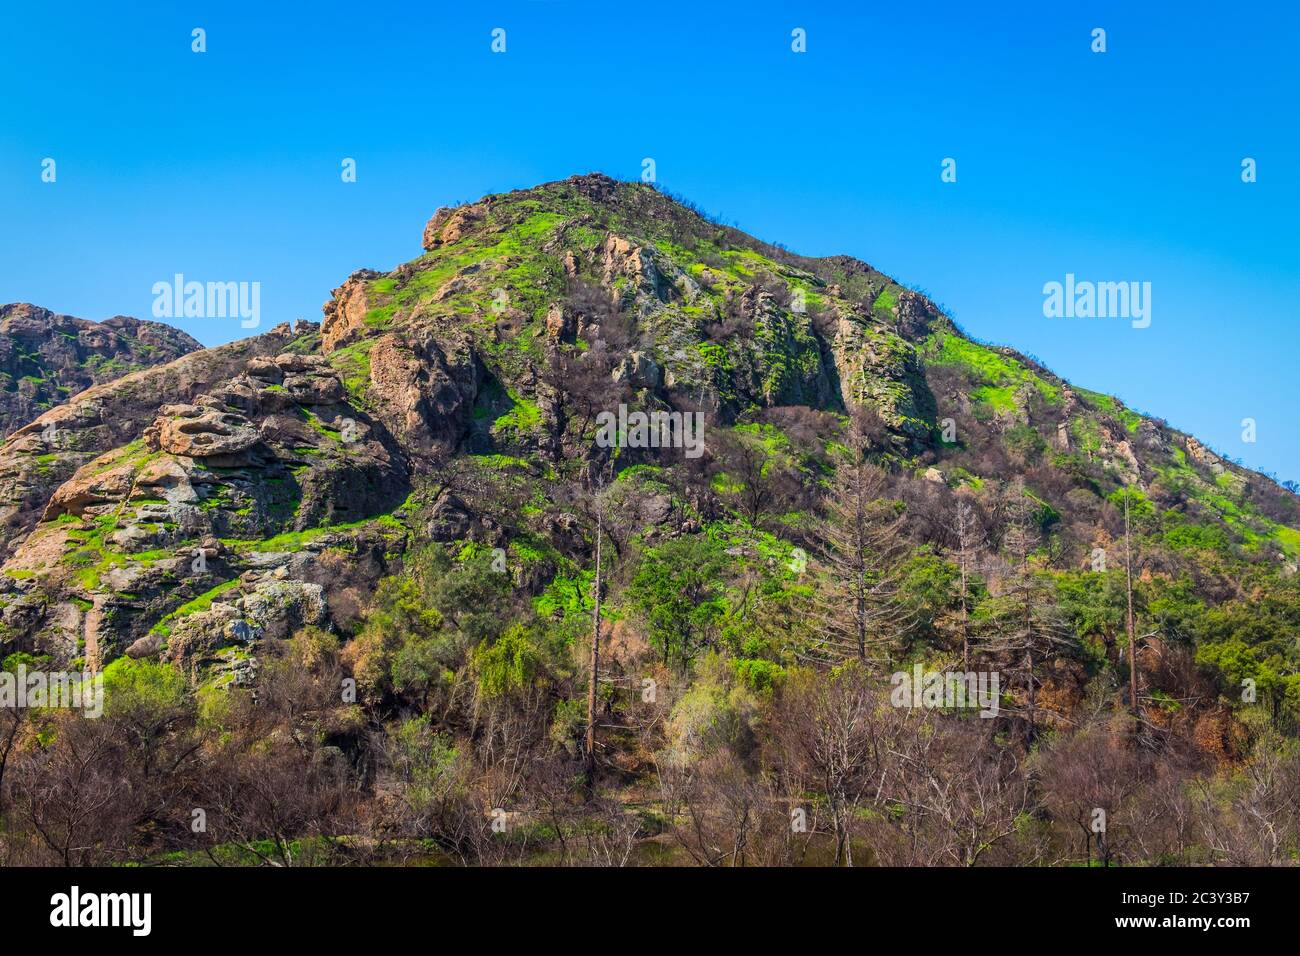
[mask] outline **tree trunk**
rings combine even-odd
[[[963,522],[962,535],[962,555],[960,569],[961,618],[962,645],[963,651],[963,672],[970,673],[970,655],[967,602],[967,559],[964,540],[965,534]]]
[[[1126,488],[1125,499],[1125,526],[1127,611],[1126,622],[1129,652],[1130,688],[1130,710],[1135,722],[1135,730],[1139,715],[1137,689],[1136,640],[1133,601],[1130,522],[1129,511],[1129,494]]]
[[[597,502],[597,537],[595,559],[594,599],[587,709],[587,722],[584,753],[587,784],[591,786],[595,764],[595,723],[599,657],[602,572],[601,558],[603,530],[599,506]]]
[[[1032,650],[1028,650],[1026,656],[1028,687],[1029,720],[1028,737],[1028,743],[1032,744],[1036,736],[1036,691],[1034,677],[1034,658]]]

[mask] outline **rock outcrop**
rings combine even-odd
[[[0,305],[0,435],[6,436],[45,411],[94,385],[108,382],[138,370],[163,364],[203,347],[186,333],[161,323],[117,316],[98,323],[57,313],[26,303]]]

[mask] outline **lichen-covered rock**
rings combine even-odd
[[[136,439],[88,461],[50,495],[41,523],[20,543],[5,567],[26,589],[9,610],[9,620],[38,645],[70,652],[82,644],[88,658],[106,662],[119,653],[184,655],[204,645],[197,632],[240,604],[237,596],[211,597],[232,581],[282,567],[327,526],[384,514],[409,495],[408,467],[361,410],[348,406],[335,372],[321,356],[277,351],[237,365],[231,377],[198,394],[161,394],[152,424]],[[260,632],[278,619],[270,606],[303,586],[282,582],[268,585],[271,597],[255,598],[249,624]],[[312,584],[285,620],[323,621]],[[271,380],[315,382],[307,391],[313,402],[284,401],[285,390]],[[68,598],[91,606],[87,613],[70,616]],[[286,549],[263,548],[262,542],[284,535]],[[159,640],[187,619],[175,641]],[[212,602],[191,613],[186,607]]]
[[[0,556],[10,554],[46,511],[53,492],[93,458],[141,439],[145,430],[157,420],[160,404],[190,402],[242,373],[251,357],[279,354],[295,337],[287,323],[253,338],[210,349],[193,352],[164,365],[135,372],[111,382],[90,387],[67,404],[55,407],[13,433],[0,449]]]
[[[184,661],[204,656],[231,644],[247,644],[266,639],[285,639],[303,626],[318,626],[327,623],[326,605],[323,588],[319,584],[262,576],[250,587],[229,590],[212,601],[209,607],[172,620],[165,637],[155,632],[134,643],[127,652],[133,656],[159,655],[163,660]]]
[[[634,350],[614,369],[612,377],[615,382],[628,382],[635,388],[657,389],[664,381],[663,371],[653,359],[644,353]]]
[[[259,584],[255,590],[243,598],[241,609],[245,620],[263,637],[285,638],[301,627],[324,624],[327,619],[324,589],[321,585],[293,580],[280,580],[272,579]]]

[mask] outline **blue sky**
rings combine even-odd
[[[357,267],[389,268],[418,254],[422,224],[439,205],[593,170],[633,179],[653,156],[660,184],[754,234],[810,255],[849,253],[933,296],[973,335],[1026,351],[1079,385],[1111,393],[1192,433],[1248,465],[1300,480],[1300,331],[1300,69],[1293,45],[1300,27],[1296,4],[973,3],[865,4],[470,2],[459,4],[251,3],[5,4],[0,29],[0,301],[29,301],[86,318],[151,314],[153,284],[179,272],[194,280],[261,282],[263,327],[297,316],[317,320],[328,292]],[[1152,326],[1135,330],[1123,319],[1045,319],[1042,286],[1069,273],[1086,280],[1152,282]],[[244,336],[237,318],[175,321],[208,345]],[[1258,161],[1258,183],[1241,183],[1242,158]],[[807,30],[807,53],[790,52],[792,28]],[[207,53],[191,53],[192,28],[207,30]],[[340,181],[342,158],[357,160],[357,183]],[[1107,30],[1107,53],[1090,52],[1093,28]],[[957,160],[957,183],[940,182],[943,158]],[[489,50],[494,27],[506,29],[506,54]],[[1242,442],[1242,418],[1257,420],[1257,442]],[[43,158],[56,159],[57,182],[41,182]]]

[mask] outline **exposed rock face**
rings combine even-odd
[[[247,343],[179,360],[199,364],[186,374],[155,375],[153,403],[132,401],[136,383],[115,382],[95,396],[98,407],[121,410],[114,423],[126,432],[120,445],[87,461],[51,492],[35,532],[20,540],[5,567],[18,582],[0,604],[0,636],[24,635],[50,651],[72,657],[80,645],[89,659],[106,662],[119,654],[179,656],[208,649],[198,636],[245,634],[279,636],[301,625],[325,622],[327,602],[321,584],[285,578],[288,566],[310,567],[310,556],[344,540],[329,528],[389,511],[409,494],[408,464],[363,411],[351,407],[335,371],[319,356],[282,349],[318,341],[313,330],[297,341],[286,327]],[[186,602],[220,591],[235,578],[247,594],[214,603],[208,616],[186,622],[173,642],[168,616]],[[2,451],[12,470],[21,474],[26,436],[15,436]],[[55,593],[91,607],[75,617],[48,600]],[[224,613],[230,620],[215,631],[205,627]],[[83,451],[70,454],[64,468],[90,456]],[[194,395],[201,379],[207,390]]]
[[[602,257],[602,281],[609,286],[614,286],[620,278],[630,280],[626,295],[643,295],[666,301],[672,289],[665,281],[651,251],[621,236],[609,236],[601,248]]]
[[[1136,484],[1141,481],[1142,473],[1140,464],[1134,453],[1127,433],[1106,424],[1102,429],[1103,437],[1103,452],[1109,455],[1109,462],[1125,484]]]
[[[553,303],[549,309],[546,318],[546,326],[548,334],[554,339],[566,342],[572,342],[576,333],[576,315],[572,310],[566,309],[561,303]]]
[[[91,386],[113,380],[137,370],[162,364],[203,347],[190,336],[165,324],[117,315],[100,323],[63,315],[26,303],[0,305],[0,434],[5,436],[34,419],[40,413]]]
[[[372,270],[357,270],[338,288],[333,290],[332,297],[323,307],[323,319],[321,330],[324,351],[328,353],[357,337],[363,328],[367,309],[366,284],[380,275]]]
[[[920,294],[909,289],[899,292],[897,311],[900,332],[907,338],[914,341],[925,338],[941,321],[941,315],[933,303]]]
[[[663,372],[655,361],[644,353],[632,350],[614,370],[612,377],[615,382],[628,382],[635,388],[657,389],[663,383]]]
[[[93,457],[142,438],[145,429],[156,420],[161,403],[191,403],[199,396],[239,374],[251,357],[278,354],[295,336],[288,325],[280,325],[262,335],[220,347],[190,353],[171,363],[131,374],[113,382],[91,387],[66,404],[57,406],[12,434],[0,450],[0,554],[8,553],[34,525],[57,488]]]
[[[133,657],[153,657],[180,662],[204,656],[222,647],[241,644],[248,645],[263,639],[284,639],[302,626],[321,626],[328,621],[327,605],[323,586],[270,574],[256,575],[216,599],[208,610],[197,612],[182,618],[164,639],[156,633],[139,638],[125,652]]]
[[[127,464],[111,466],[102,471],[79,472],[57,489],[52,496],[41,520],[52,520],[63,514],[81,517],[87,508],[119,499],[130,491],[135,475],[134,470]]]
[[[427,250],[432,250],[441,246],[458,242],[485,216],[490,203],[482,202],[474,204],[439,209],[427,223],[423,236],[423,247]]]
[[[452,336],[440,339],[427,334],[420,336],[383,336],[370,351],[371,382],[368,394],[378,406],[377,414],[402,443],[421,454],[444,454],[455,449],[468,430],[474,402],[482,382],[479,360],[467,339]]]
[[[1223,472],[1224,465],[1222,460],[1194,437],[1188,436],[1185,442],[1188,457],[1197,463],[1209,468],[1217,474]]]

